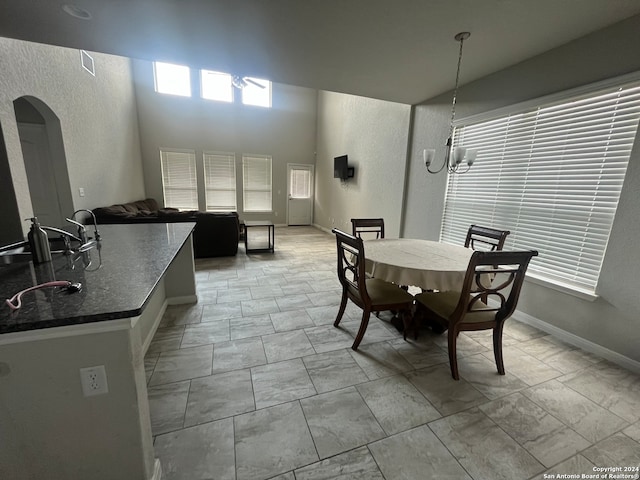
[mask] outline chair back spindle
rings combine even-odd
[[[355,237],[361,238],[364,233],[366,238],[373,238],[378,239],[385,238],[384,219],[382,218],[351,218],[352,228],[352,235]]]
[[[464,246],[469,247],[474,250],[487,251],[499,251],[503,249],[507,237],[511,232],[507,230],[501,230],[490,227],[485,227],[477,225],[471,225],[468,230]]]

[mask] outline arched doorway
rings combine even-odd
[[[45,103],[35,97],[25,96],[17,99],[13,102],[20,139],[32,206],[35,215],[43,225],[62,227],[66,224],[65,219],[73,213],[73,203],[59,119]]]

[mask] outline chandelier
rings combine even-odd
[[[452,139],[454,128],[455,111],[458,89],[460,71],[463,49],[463,42],[470,37],[470,32],[460,32],[454,37],[460,44],[457,68],[452,104],[448,139],[446,143],[445,155],[441,166],[435,170],[431,170],[431,164],[435,156],[436,149],[423,149],[423,159],[428,173],[435,174],[440,172],[446,167],[448,172],[460,174],[465,173],[470,169],[474,162],[477,155],[477,150],[460,147],[452,147]],[[461,169],[462,164],[466,164],[466,169]]]

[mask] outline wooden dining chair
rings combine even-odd
[[[347,301],[350,300],[363,310],[360,326],[352,346],[353,351],[357,349],[363,338],[367,328],[371,312],[391,310],[397,311],[403,322],[405,340],[411,321],[411,312],[414,296],[392,283],[374,278],[369,278],[365,272],[365,254],[363,240],[334,228],[332,232],[336,235],[337,253],[337,273],[342,289],[342,296],[340,306],[333,326],[338,327],[346,308]]]
[[[485,227],[477,225],[471,225],[468,230],[464,246],[472,248],[473,250],[492,251],[499,251],[503,249],[506,238],[511,232],[507,230],[500,230],[489,227]]]
[[[384,218],[351,218],[352,228],[352,235],[355,237],[362,238],[362,234],[365,234],[365,239],[373,237],[374,233],[377,240],[385,237],[384,224]]]
[[[456,351],[457,337],[461,331],[468,331],[493,329],[494,355],[499,375],[505,375],[502,351],[502,335],[504,322],[514,313],[528,265],[532,257],[538,255],[537,251],[501,251],[489,252],[475,251],[471,258],[465,276],[461,292],[426,292],[416,295],[416,318],[422,318],[441,326],[443,330],[448,329],[448,349],[452,378],[459,379]],[[496,278],[489,285],[484,279],[488,272]]]

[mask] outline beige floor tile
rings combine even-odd
[[[450,369],[448,365],[438,365],[406,373],[406,376],[442,415],[449,415],[487,402],[489,399],[463,379],[456,381],[451,377]]]
[[[226,419],[201,425],[158,436],[154,444],[155,455],[160,459],[163,472],[162,478],[170,480],[188,480],[210,478],[214,478],[218,480],[236,480],[234,457],[234,428],[232,419]]]
[[[370,444],[369,448],[386,480],[422,480],[426,479],[435,480],[455,479],[460,480],[470,480],[472,479],[442,443],[427,426],[421,426]]]
[[[591,443],[563,424],[540,407],[519,393],[516,393],[480,406],[479,408],[497,424],[544,465],[550,467],[571,457],[589,446]]]
[[[299,402],[296,401],[237,416],[234,419],[235,432],[230,432],[230,438],[235,438],[237,480],[263,480],[318,461],[319,459]],[[219,478],[213,475],[209,478]]]
[[[546,383],[521,391],[527,397],[591,442],[596,442],[629,425],[623,419],[617,416],[554,379]]]
[[[369,451],[366,447],[361,447],[296,470],[295,475],[295,480],[346,480],[350,479],[375,480],[385,480]]]
[[[429,422],[441,417],[439,413],[413,385],[404,376],[393,376],[357,385],[356,387],[380,424],[389,436]]]
[[[430,427],[447,448],[474,479],[510,480],[527,479],[543,471],[544,467],[529,453],[479,410],[475,408],[429,423]]]
[[[315,395],[317,393],[301,359],[295,359],[251,368],[251,373],[254,391],[256,406],[259,409],[286,402]]]
[[[360,395],[353,386],[344,389],[317,395],[300,401],[307,422],[321,460],[366,444],[384,437],[384,432]]]

